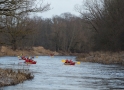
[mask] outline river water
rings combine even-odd
[[[14,86],[10,86],[2,87],[3,90],[124,90],[124,68],[123,66],[115,65],[105,65],[96,63],[82,62],[73,66],[68,65],[64,65],[61,61],[64,59],[72,59],[74,62],[76,58],[75,56],[56,56],[52,57],[48,56],[38,56],[40,57],[33,59],[37,61],[37,64],[35,65],[29,65],[27,66],[34,75],[34,79],[25,81],[22,83]],[[23,62],[23,60],[20,60],[16,57],[0,57],[0,67],[4,68],[8,68],[8,67],[12,68],[16,68],[13,64],[13,63],[16,64]]]

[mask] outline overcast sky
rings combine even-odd
[[[70,13],[76,15],[77,16],[81,15],[79,13],[74,10],[74,6],[77,4],[81,5],[81,3],[85,0],[44,0],[45,3],[50,3],[51,5],[51,7],[52,9],[48,11],[41,14],[39,15],[42,16],[44,18],[50,18],[55,15],[59,15],[63,13],[70,12]]]

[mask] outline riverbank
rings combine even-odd
[[[106,64],[115,64],[124,65],[124,51],[120,52],[96,52],[84,53],[77,55],[77,59],[78,61],[87,62],[99,63]]]
[[[52,51],[48,50],[41,46],[36,47],[32,47],[32,49],[28,49],[22,50],[18,49],[14,51],[10,48],[12,47],[1,46],[0,51],[0,56],[20,56],[22,54],[26,56],[44,56],[44,55],[48,56],[52,54],[55,55],[60,55],[73,56],[77,56],[77,59],[78,61],[87,62],[99,63],[106,64],[115,64],[124,65],[124,51],[118,52],[103,52],[97,51],[97,52],[81,53],[76,53],[60,52]]]
[[[34,77],[29,71],[24,72],[24,70],[15,69],[17,70],[9,69],[1,69],[0,67],[0,87],[8,86],[13,85],[20,84],[18,83],[23,83],[23,81],[31,79],[35,78]]]
[[[55,55],[59,55],[59,53],[55,51],[51,51],[47,49],[43,48],[45,47],[40,46],[36,47],[32,47],[31,49],[25,49],[21,50],[23,49],[18,49],[14,51],[10,48],[12,47],[2,46],[0,48],[0,56],[20,56],[22,54],[26,56],[38,56],[47,55],[54,54]]]

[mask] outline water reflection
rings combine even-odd
[[[33,90],[107,90],[120,89],[124,90],[124,67],[123,67],[116,65],[105,65],[94,63],[83,63],[83,62],[79,65],[72,66],[64,65],[63,64],[61,61],[63,59],[70,59],[75,60],[75,57],[73,56],[57,56],[53,57],[45,56],[40,56],[37,58],[34,59],[38,62],[36,65],[30,65],[30,70],[34,73],[34,77],[35,76],[33,80],[26,81],[23,83],[13,86],[4,87],[3,89],[6,90],[30,90],[28,89]],[[22,62],[16,57],[1,57],[0,59],[0,63],[3,64],[11,64],[13,63],[17,64],[20,62]],[[0,65],[1,67],[6,65]],[[11,68],[11,65],[10,66]]]

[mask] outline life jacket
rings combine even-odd
[[[26,60],[25,56],[22,56],[21,59]]]
[[[68,62],[73,63],[73,61],[71,60]]]
[[[69,63],[68,59],[67,61],[66,59],[65,63]]]

